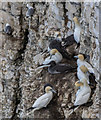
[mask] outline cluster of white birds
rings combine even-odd
[[[89,99],[91,94],[91,89],[89,85],[91,83],[88,81],[93,81],[88,79],[91,78],[88,76],[91,76],[95,78],[94,73],[94,68],[87,62],[86,62],[84,57],[83,54],[79,54],[78,56],[74,56],[76,59],[77,57],[77,76],[79,80],[79,82],[78,80],[75,84],[78,88],[79,86],[79,88],[76,94],[76,99],[74,105],[74,106],[81,105],[88,102]]]
[[[95,78],[94,74],[95,72],[95,68],[93,68],[88,62],[87,63],[83,54],[79,54],[78,56],[74,56],[76,59],[77,57],[77,76],[79,80],[75,84],[78,88],[76,95],[76,100],[75,98],[74,106],[79,106],[84,104],[87,103],[90,97],[91,93],[91,89],[89,85],[91,80],[89,80],[90,76],[94,77]],[[44,67],[48,67],[48,72],[52,74],[55,74],[67,72],[76,69],[68,65],[59,63],[61,62],[63,58],[68,58],[68,54],[62,46],[60,41],[58,40],[53,40],[49,45],[48,50],[50,54],[50,56],[45,59],[42,66],[37,68],[39,69]],[[47,90],[46,88],[46,93],[37,99],[31,108],[31,109],[35,108],[34,109],[33,111],[38,110],[43,107],[46,107],[51,100],[53,96],[52,90],[52,89],[53,88],[48,86],[49,89]],[[75,23],[74,38],[77,43],[77,48],[80,44],[80,42],[81,28],[80,23],[79,23],[77,18],[75,16],[73,19]],[[64,52],[61,52],[62,51]]]
[[[48,49],[50,56],[45,59],[42,66],[38,67],[38,69],[46,67],[48,67],[48,72],[52,74],[55,74],[71,72],[77,69],[77,76],[79,80],[75,84],[78,88],[76,95],[76,99],[74,103],[74,107],[75,106],[81,105],[87,103],[90,97],[91,93],[91,89],[89,85],[91,80],[90,81],[90,76],[94,76],[95,72],[95,69],[87,62],[86,62],[83,54],[79,54],[78,56],[74,56],[76,59],[77,57],[77,68],[74,67],[70,65],[66,64],[62,64],[59,62],[61,62],[63,58],[70,59],[72,59],[71,58],[64,47],[62,46],[60,38],[58,40],[54,40],[50,42]],[[47,83],[44,87],[45,92],[42,96],[38,98],[32,106],[32,107],[27,110],[32,109],[33,109],[33,112],[47,106],[49,104],[53,97],[53,92],[56,93],[53,89],[52,85],[48,84]],[[77,49],[80,44],[80,40],[81,40],[80,36],[82,31],[81,26],[77,18],[78,17],[74,17],[73,19],[75,23],[74,36],[70,36],[71,37],[67,38],[67,41],[71,40],[72,37],[73,37],[77,44]],[[34,10],[32,6],[27,5],[28,9],[26,16],[30,17],[34,14]],[[4,31],[9,35],[11,35],[12,31],[12,30],[11,26],[7,23]],[[32,111],[27,114],[28,116]]]

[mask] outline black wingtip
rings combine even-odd
[[[80,43],[78,43],[76,47],[76,49],[78,49],[80,45]]]

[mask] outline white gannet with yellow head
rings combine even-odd
[[[82,28],[81,30],[81,26],[79,22],[77,17],[74,17],[73,20],[75,24],[74,34],[74,38],[77,44],[77,48],[78,46],[79,48],[80,42],[81,37],[80,39]]]
[[[85,61],[85,58],[83,54],[79,54],[79,55],[73,57],[77,58],[77,66],[79,67],[83,65],[86,67],[87,67],[88,71],[91,73],[96,74],[96,77],[98,73],[97,71],[93,66],[92,68],[91,64]]]
[[[77,58],[77,65],[78,67],[82,65],[84,65],[84,55],[83,54],[79,54],[76,56],[73,57],[76,58]]]
[[[90,84],[90,86],[94,86],[98,83],[95,81],[95,77],[94,73],[90,73],[88,69],[86,69],[88,68],[83,65],[79,67],[81,72],[80,74],[79,72],[79,77],[80,79],[84,77],[87,79],[88,84]]]
[[[37,99],[32,106],[33,107],[31,107],[28,109],[26,110],[30,110],[31,108],[32,111],[27,114],[28,115],[33,112],[35,112],[35,111],[40,109],[44,107],[47,107],[48,103],[49,104],[53,97],[53,93],[57,93],[56,92],[53,88],[51,84],[46,84],[44,87],[45,94],[44,94]],[[32,110],[32,109],[33,109],[34,110]]]
[[[50,52],[50,56],[46,58],[44,62],[43,61],[43,65],[48,64],[52,61],[55,61],[57,63],[61,62],[61,61],[63,58],[60,52],[56,49],[52,49]]]
[[[77,76],[79,80],[83,78],[87,79],[88,85],[89,83],[89,72],[87,68],[88,67],[86,67],[83,65],[77,68]]]
[[[90,97],[91,93],[91,89],[87,82],[88,81],[84,78],[80,79],[82,80],[76,82],[75,85],[76,86],[81,88],[77,91],[76,95],[76,99],[74,103],[74,107],[75,106],[81,105],[87,103]]]

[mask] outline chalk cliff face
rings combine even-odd
[[[0,15],[1,13],[0,22],[0,53],[1,57],[0,62],[0,105],[0,116],[3,118],[11,118],[15,119],[16,117],[25,118],[29,117],[33,119],[33,112],[30,116],[26,116],[27,111],[25,110],[30,107],[31,107],[34,102],[37,98],[43,94],[43,85],[50,82],[57,91],[57,94],[51,102],[46,109],[42,109],[35,112],[35,118],[46,118],[55,119],[64,118],[62,119],[69,118],[67,119],[74,118],[78,119],[85,118],[99,118],[99,106],[100,102],[99,93],[99,88],[100,80],[99,75],[101,72],[101,60],[100,56],[101,52],[100,50],[101,46],[101,42],[99,38],[99,13],[100,7],[99,3],[68,3],[70,2],[64,3],[42,3],[34,2],[29,4],[33,6],[35,11],[32,19],[27,18],[26,15],[27,8],[25,3],[6,2],[4,3],[0,3]],[[93,102],[93,104],[87,106],[83,106],[73,112],[73,110],[69,110],[69,107],[73,106],[75,99],[75,94],[77,90],[74,85],[76,78],[76,73],[72,73],[59,75],[52,75],[47,72],[47,69],[41,69],[37,71],[36,68],[43,63],[45,56],[46,58],[46,53],[40,54],[47,49],[50,37],[56,37],[55,31],[59,31],[61,34],[61,36],[65,38],[73,33],[74,27],[73,17],[77,16],[82,26],[83,31],[81,35],[81,43],[79,51],[76,51],[76,53],[84,53],[90,56],[89,62],[96,68],[99,73],[96,76],[96,80],[97,84],[91,99]],[[12,36],[9,36],[4,33],[4,28],[6,23],[8,23],[12,26],[13,30]],[[68,49],[70,53],[73,46]],[[72,61],[69,62],[75,65],[77,64]]]

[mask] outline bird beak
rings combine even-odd
[[[74,58],[78,58],[78,56],[74,56]]]
[[[76,87],[79,87],[83,85],[83,83],[79,81],[78,80],[75,84]]]
[[[57,93],[56,92],[53,88],[52,91],[53,93]]]
[[[50,65],[45,65],[41,66],[35,69],[38,70],[46,67],[50,67]]]

